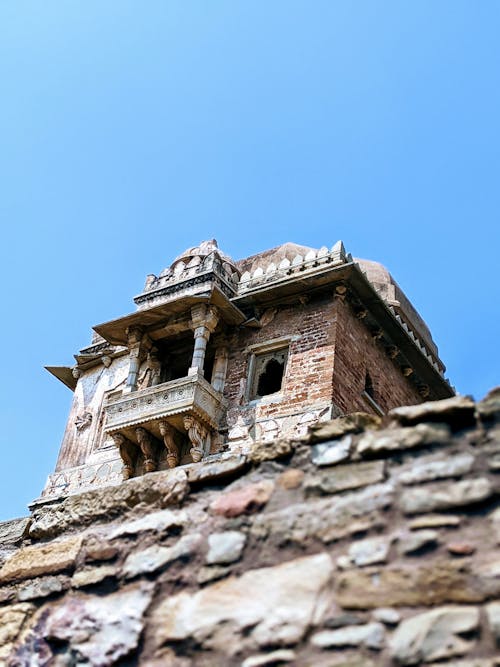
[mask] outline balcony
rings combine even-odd
[[[104,423],[104,431],[110,434],[142,426],[147,427],[162,420],[166,420],[180,431],[185,430],[182,424],[184,416],[189,415],[196,417],[206,424],[210,429],[216,429],[225,408],[225,402],[221,394],[214,389],[201,375],[199,374],[177,379],[124,395],[109,398],[104,407],[105,416]]]

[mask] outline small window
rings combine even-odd
[[[279,392],[282,387],[288,353],[288,348],[283,348],[275,351],[254,355],[250,367],[251,378],[250,383],[249,399],[251,400]]]
[[[370,375],[367,371],[365,377],[365,384],[364,389],[365,393],[373,399],[375,398],[374,391],[373,383]]]

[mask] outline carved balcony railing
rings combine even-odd
[[[196,416],[212,428],[216,429],[225,408],[225,402],[221,394],[214,389],[201,375],[194,375],[174,380],[118,397],[109,398],[105,405],[104,431],[111,434],[120,430],[138,426],[164,419],[173,422],[187,414]]]

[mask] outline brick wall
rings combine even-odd
[[[333,379],[333,400],[345,413],[357,410],[372,412],[374,411],[362,396],[365,383],[365,373],[369,373],[373,383],[376,403],[386,412],[395,406],[421,403],[422,399],[415,388],[388,356],[381,345],[374,340],[362,320],[357,319],[348,304],[338,298],[335,305],[336,320],[335,357]]]
[[[285,375],[282,388],[282,398],[279,403],[273,402],[266,406],[264,401],[260,409],[261,415],[271,416],[284,411],[299,410],[318,403],[331,401],[331,395],[334,349],[335,322],[334,305],[331,299],[321,299],[302,305],[279,307],[270,321],[260,329],[244,329],[234,333],[228,343],[230,352],[225,390],[225,395],[231,407],[237,407],[240,394],[242,381],[247,381],[249,356],[245,351],[249,346],[286,336],[292,336],[297,339],[291,341]],[[268,318],[273,314],[270,308]]]

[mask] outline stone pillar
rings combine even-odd
[[[197,304],[191,308],[191,328],[193,329],[195,342],[191,366],[188,372],[189,376],[195,375],[203,373],[206,348],[210,335],[216,328],[219,318],[217,309],[212,306],[209,307],[205,304]]]
[[[149,338],[143,331],[142,327],[132,327],[127,331],[129,352],[129,371],[124,392],[125,393],[136,391],[137,387],[138,376],[140,365],[151,346],[151,342]]]
[[[228,361],[228,351],[226,347],[219,347],[216,352],[213,371],[211,381],[213,387],[217,392],[223,393]]]

